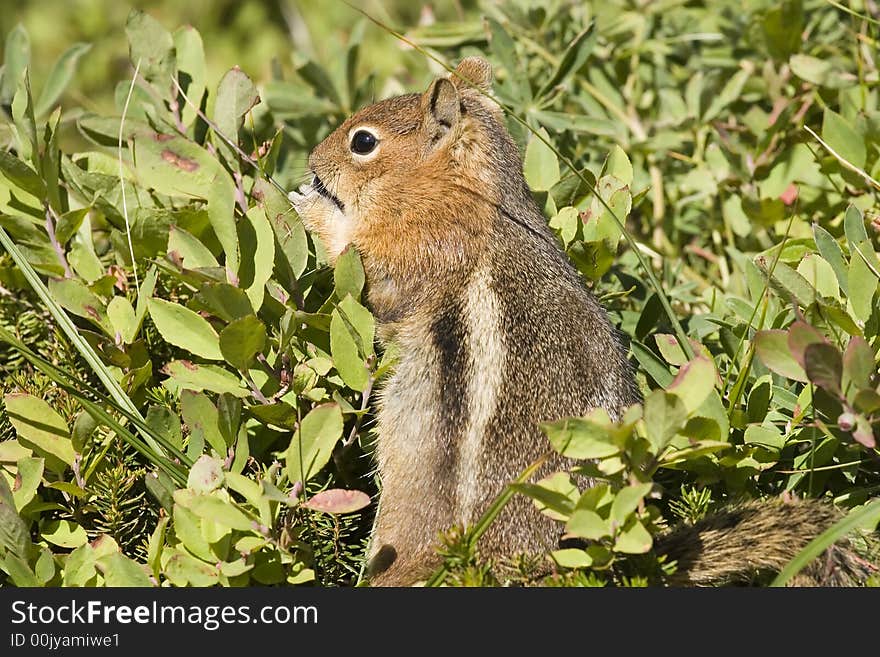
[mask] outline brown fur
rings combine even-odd
[[[731,506],[709,516],[692,525],[681,525],[656,541],[655,550],[677,564],[677,571],[667,580],[674,586],[700,586],[750,582],[757,576],[778,571],[799,553],[811,541],[843,516],[833,505],[817,501],[780,498]],[[864,581],[867,576],[877,572],[877,568],[863,559],[845,541],[833,546],[790,582],[795,586],[850,586]]]
[[[558,245],[523,178],[521,156],[503,125],[501,112],[477,90],[491,87],[491,70],[484,60],[467,58],[450,79],[436,79],[426,92],[379,101],[352,116],[314,149],[309,161],[317,181],[292,198],[306,225],[322,239],[332,260],[350,243],[360,252],[367,276],[369,304],[380,322],[380,338],[398,345],[401,358],[380,396],[377,456],[382,489],[370,556],[370,578],[373,585],[408,585],[428,576],[438,562],[435,550],[438,534],[452,525],[472,523],[509,482],[548,449],[538,423],[581,414],[601,405],[615,418],[640,398],[619,336]],[[540,554],[558,545],[560,526],[538,513],[530,501],[518,495],[480,540],[482,556],[501,557],[515,553]],[[366,129],[378,137],[379,146],[365,157],[350,151],[351,136]],[[542,475],[566,465],[559,457],[546,465]],[[316,192],[319,179],[327,193]]]

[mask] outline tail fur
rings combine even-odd
[[[761,575],[779,571],[811,541],[842,517],[842,513],[830,504],[818,501],[779,498],[775,500],[754,501],[727,507],[691,525],[680,525],[658,539],[656,545],[657,554],[667,556],[668,560],[677,562],[677,571],[666,580],[673,586],[711,586],[724,584],[752,582]],[[795,586],[855,586],[863,583],[869,576],[878,572],[878,567],[862,556],[852,539],[844,539],[827,550],[789,583]]]

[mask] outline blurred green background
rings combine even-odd
[[[30,34],[33,67],[31,73],[33,87],[40,88],[52,64],[62,52],[77,41],[93,45],[80,62],[76,76],[68,91],[65,107],[76,106],[97,113],[112,113],[115,83],[130,76],[125,21],[132,7],[145,10],[171,30],[188,23],[198,29],[204,41],[209,75],[209,88],[213,88],[228,69],[237,64],[258,83],[271,77],[274,69],[288,75],[297,63],[309,58],[332,65],[335,60],[341,60],[351,29],[362,17],[354,8],[339,0],[312,2],[285,0],[167,0],[148,2],[118,2],[114,0],[42,0],[27,2],[3,1],[4,11],[0,12],[0,34],[4,35],[21,22]],[[392,1],[352,3],[391,26],[407,29],[427,21],[479,20],[475,2],[443,2],[433,6],[405,0]],[[403,50],[392,37],[374,25],[368,25],[364,34],[364,43],[370,56],[359,62],[382,81],[392,74],[406,78],[407,72],[424,65],[422,56]]]

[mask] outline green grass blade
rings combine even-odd
[[[833,544],[860,526],[877,522],[880,518],[880,498],[849,514],[810,542],[801,552],[784,567],[769,586],[780,587],[784,586],[808,564]]]

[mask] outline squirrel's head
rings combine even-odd
[[[485,96],[491,87],[492,69],[482,58],[470,57],[463,60],[450,77],[435,79],[424,93],[396,97],[370,105],[348,119],[315,148],[308,159],[313,179],[290,196],[305,225],[320,237],[332,262],[348,244],[354,244],[365,258],[381,259],[410,258],[430,259],[432,253],[443,253],[445,257],[460,255],[484,229],[501,195],[499,180],[520,176],[522,168],[518,151],[506,131],[499,107]],[[412,267],[412,260],[400,267]]]

